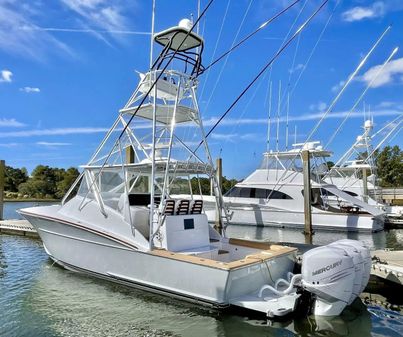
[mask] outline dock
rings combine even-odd
[[[403,188],[383,188],[380,193],[381,198],[384,203],[386,203],[394,205],[402,204],[403,202]]]
[[[20,220],[16,219],[18,220],[1,220],[0,223],[0,233],[16,235],[20,235],[38,238],[39,236],[36,231],[32,226],[27,220]]]
[[[399,285],[403,285],[403,251],[380,250],[376,250],[371,253],[372,257],[372,267],[371,274],[380,278],[390,281]]]

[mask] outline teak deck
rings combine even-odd
[[[221,269],[226,270],[230,270],[270,260],[276,257],[289,254],[297,251],[297,248],[250,241],[238,239],[229,239],[229,244],[240,246],[258,249],[262,251],[255,254],[251,254],[242,259],[230,262],[224,262],[195,256],[172,252],[162,249],[158,249],[151,251],[152,254],[171,259],[183,261],[200,265]]]

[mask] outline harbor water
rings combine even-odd
[[[241,312],[219,312],[212,309],[203,308],[169,298],[122,286],[109,282],[67,271],[53,264],[44,251],[40,240],[17,236],[0,235],[0,336],[184,336],[366,336],[403,336],[403,315],[397,306],[392,309],[365,300],[365,294],[344,311],[340,317],[330,318],[317,318],[313,317],[275,322],[268,321],[261,317],[250,317]],[[232,226],[228,230],[229,236],[272,241],[304,242],[304,236],[298,231],[281,229]],[[403,249],[403,230],[395,230],[372,234],[351,234],[347,237],[365,241],[372,248],[392,248]],[[324,244],[348,235],[340,233],[322,233],[316,232],[313,243]],[[28,203],[5,203],[5,218],[16,218],[15,209],[32,205]]]

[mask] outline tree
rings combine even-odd
[[[58,198],[62,198],[79,175],[80,174],[78,170],[73,167],[71,167],[65,171],[63,175],[62,180],[58,181],[56,185],[56,191],[55,196]]]
[[[4,187],[5,191],[12,192],[17,192],[18,190],[18,186],[22,183],[26,182],[28,179],[28,175],[26,169],[24,168],[18,169],[20,168],[14,168],[6,165],[5,170],[5,185]]]
[[[386,146],[379,154],[376,159],[377,172],[380,182],[381,186],[386,187],[399,187],[403,186],[403,151],[400,150],[399,146],[395,145],[394,147]]]
[[[330,170],[335,164],[333,161],[326,161],[327,168]]]

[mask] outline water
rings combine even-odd
[[[17,212],[18,209],[23,208],[36,206],[43,205],[49,205],[57,203],[58,202],[40,202],[42,201],[34,202],[30,202],[26,201],[28,202],[5,202],[4,206],[3,215],[4,219],[22,219],[23,217],[19,214]]]
[[[403,336],[403,316],[398,312],[374,305],[366,306],[359,299],[339,317],[331,319],[306,318],[276,323],[234,312],[224,313],[199,307],[178,301],[67,271],[53,264],[44,251],[39,240],[16,236],[0,235],[0,336],[95,336],[170,336],[280,336]],[[256,234],[257,229],[248,227],[232,227],[228,233],[251,238],[282,235],[290,242],[298,234],[280,230],[271,231],[263,229]],[[388,231],[382,240],[372,239],[376,245],[388,243],[388,236],[397,236]],[[13,208],[19,207],[13,202]]]

